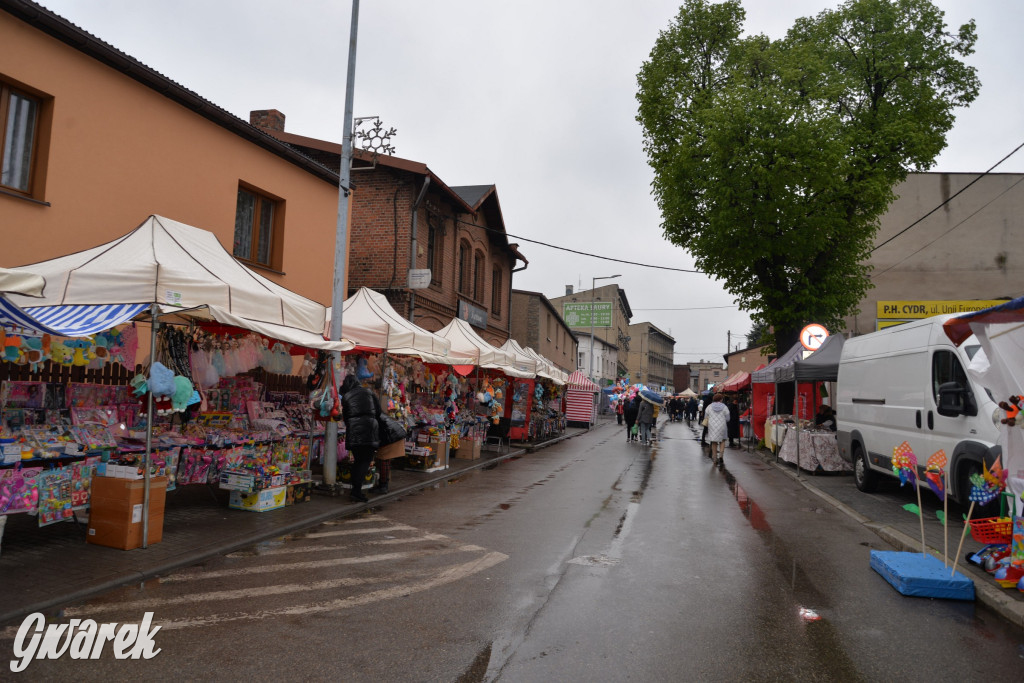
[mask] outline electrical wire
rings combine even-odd
[[[923,221],[931,215],[946,205],[973,185],[987,175],[1022,148],[1024,148],[1024,142],[1023,142],[988,169],[958,191],[945,200],[933,209],[918,219],[883,242],[875,246],[869,253],[873,253]]]
[[[525,237],[508,233],[504,230],[476,224],[456,217],[457,222],[489,231],[505,235],[512,238],[562,251],[613,262],[644,267],[648,268],[707,275],[707,273],[698,270],[670,267],[630,261],[603,256],[559,246]]]
[[[884,270],[877,272],[874,277],[887,273],[944,237],[968,221],[1011,190],[1024,181],[1024,176],[995,197],[959,222],[937,237],[906,256]],[[947,269],[942,272],[949,272]]]

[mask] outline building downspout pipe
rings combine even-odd
[[[415,268],[417,243],[417,222],[418,210],[424,200],[431,181],[430,176],[426,176],[422,187],[412,207],[409,271]],[[415,290],[410,289],[410,298],[408,318],[410,322],[415,322]]]

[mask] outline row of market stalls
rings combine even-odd
[[[752,401],[752,423],[755,436],[762,440],[784,460],[811,471],[849,471],[849,465],[840,457],[834,430],[820,427],[814,423],[825,397],[833,396],[844,339],[841,335],[829,335],[817,350],[810,352],[799,341],[768,365],[751,373]]]
[[[263,512],[308,497],[316,464],[323,461],[323,424],[340,417],[337,389],[350,372],[377,390],[383,407],[409,430],[404,462],[412,469],[442,469],[451,455],[477,458],[491,431],[515,440],[539,440],[565,429],[562,405],[568,375],[531,349],[509,341],[498,349],[458,318],[434,334],[399,316],[382,294],[363,288],[343,303],[342,340],[326,340],[330,310],[259,275],[229,255],[212,233],[153,215],[135,230],[112,242],[52,260],[0,272],[0,358],[5,379],[0,387],[0,515],[22,512],[37,515],[41,526],[64,520],[90,506],[90,491],[100,484],[126,499],[140,494],[144,512],[139,539],[134,521],[109,518],[94,506],[89,511],[91,542],[132,548],[159,540],[159,529],[148,522],[161,512],[167,490],[198,483],[230,490],[230,507]],[[330,362],[330,350],[342,353],[340,366]]]

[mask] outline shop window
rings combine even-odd
[[[39,198],[41,186],[41,149],[45,132],[41,123],[43,116],[45,103],[44,99],[30,94],[5,82],[0,81],[0,186],[5,190],[30,197]]]
[[[282,202],[248,187],[240,186],[238,190],[233,248],[233,254],[238,258],[269,267],[274,267],[280,260],[275,253],[275,246],[279,241]]]
[[[492,314],[496,317],[500,317],[502,308],[501,303],[503,298],[502,287],[502,271],[498,268],[494,268],[492,274],[491,309]]]

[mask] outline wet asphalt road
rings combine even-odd
[[[191,679],[423,681],[946,680],[1021,680],[1024,675],[1024,634],[974,604],[902,597],[868,567],[869,548],[888,549],[879,538],[750,453],[727,449],[725,470],[712,469],[688,426],[665,424],[661,441],[648,448],[626,443],[622,429],[611,425],[544,450],[465,475],[351,518],[330,523],[69,608],[64,617],[137,623],[146,610],[164,627],[154,638],[163,651],[150,661],[39,661],[31,664],[23,680]],[[1,646],[11,653],[9,633]]]

